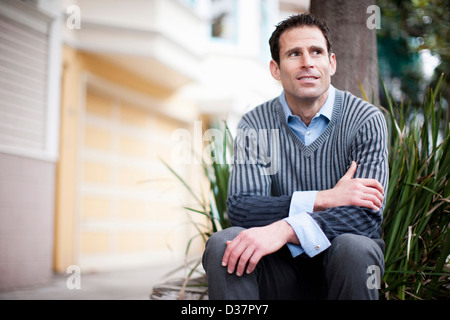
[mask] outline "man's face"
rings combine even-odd
[[[288,101],[311,102],[318,100],[322,103],[326,101],[327,94],[326,94],[331,82],[331,76],[336,72],[336,59],[334,54],[329,55],[327,49],[325,38],[319,28],[307,26],[287,30],[280,36],[280,65],[272,60],[270,66],[271,72],[274,78],[281,81],[283,87]]]

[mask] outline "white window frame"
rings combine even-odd
[[[236,0],[231,0],[233,3],[233,7],[232,18],[234,26],[233,34],[232,35],[230,39],[223,38],[219,37],[214,37],[212,34],[212,16],[211,18],[210,31],[210,35],[209,37],[212,42],[229,44],[232,45],[237,46],[239,43],[239,8],[239,2]]]
[[[30,150],[17,146],[0,144],[0,153],[5,153],[40,160],[51,162],[57,162],[59,154],[59,134],[60,112],[61,62],[61,42],[60,29],[61,23],[59,15],[59,1],[56,0],[57,8],[54,1],[47,2],[43,1],[39,2],[39,6],[20,1],[8,0],[2,0],[0,3],[0,14],[21,24],[41,32],[47,32],[48,36],[48,42],[47,87],[45,141],[45,148],[42,150]]]

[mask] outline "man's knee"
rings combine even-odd
[[[325,259],[325,274],[328,285],[328,299],[378,299],[378,291],[384,271],[384,258],[383,251],[384,243],[379,243],[367,237],[349,234],[343,234],[334,239]]]
[[[379,243],[372,239],[363,236],[351,234],[342,234],[334,239],[330,248],[333,259],[342,262],[348,262],[349,265],[368,264],[384,264],[384,259],[383,250],[384,244],[381,240]]]
[[[382,277],[384,273],[384,241],[376,241],[367,237],[350,234],[343,234],[334,239],[328,253],[325,266],[327,274],[338,274],[342,277],[352,279],[356,279],[360,278],[361,282],[374,272],[376,272],[378,277]]]
[[[223,255],[226,249],[226,242],[234,239],[239,233],[246,229],[239,227],[232,227],[219,231],[213,234],[207,241],[203,255],[203,265],[206,271],[208,264],[221,264]]]

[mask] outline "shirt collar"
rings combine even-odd
[[[335,97],[335,89],[330,83],[330,86],[328,92],[328,96],[326,101],[319,111],[315,116],[315,117],[319,117],[321,115],[325,116],[328,120],[331,120],[333,108]],[[288,122],[289,117],[292,116],[292,112],[288,105],[285,94],[284,89],[281,95],[280,94],[279,100],[283,108],[284,113],[286,122]]]

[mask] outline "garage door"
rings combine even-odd
[[[192,233],[192,229],[187,222],[186,212],[182,207],[187,200],[185,191],[161,162],[160,157],[170,162],[171,158],[172,133],[185,124],[90,87],[87,87],[86,102],[81,131],[82,136],[78,162],[78,182],[79,205],[77,217],[78,259],[80,267],[84,270],[103,270],[147,264],[157,264],[170,260],[183,258],[186,244]],[[182,165],[176,169],[185,176],[189,174]]]

